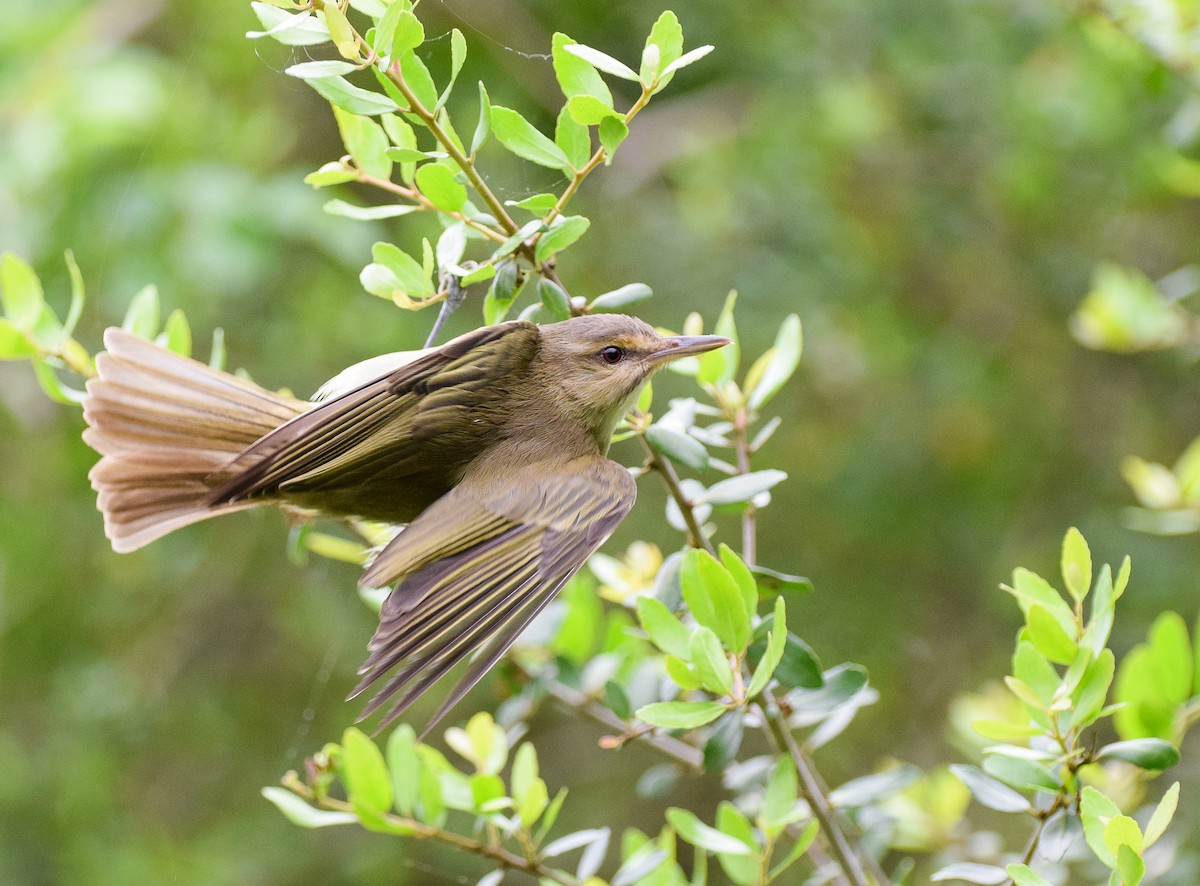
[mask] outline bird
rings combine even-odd
[[[108,329],[84,398],[85,442],[102,456],[89,475],[113,550],[126,553],[201,519],[272,503],[307,514],[360,518],[404,526],[368,563],[359,584],[389,590],[351,699],[377,685],[358,721],[387,706],[376,733],[400,718],[415,700],[471,655],[471,664],[425,727],[424,735],[461,700],[626,516],[634,504],[637,486],[629,470],[607,457],[614,428],[632,407],[646,381],[669,361],[723,347],[731,340],[717,335],[664,336],[639,319],[622,314],[594,314],[541,325],[520,319],[479,328],[434,349],[383,355],[352,366],[324,384],[310,402],[277,393],[113,327]]]

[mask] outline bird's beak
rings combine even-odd
[[[670,361],[685,356],[702,353],[722,347],[731,343],[731,339],[722,336],[712,335],[700,335],[698,336],[675,336],[662,339],[662,347],[648,355],[648,361],[654,363]]]

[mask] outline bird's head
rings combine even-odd
[[[616,424],[631,408],[645,382],[670,360],[707,351],[730,344],[729,338],[713,335],[687,336],[662,336],[640,319],[620,314],[601,314],[581,316],[540,327],[540,359],[549,375],[549,382],[565,408],[578,420],[582,420],[605,449]]]

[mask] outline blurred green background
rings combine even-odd
[[[638,279],[657,291],[643,316],[673,327],[693,308],[714,319],[727,290],[739,289],[739,327],[751,354],[766,348],[786,312],[803,317],[807,348],[800,375],[773,405],[786,421],[759,461],[791,473],[761,520],[761,562],[812,577],[818,591],[796,611],[800,632],[826,659],[864,662],[883,698],[819,759],[833,783],[870,770],[885,754],[927,765],[958,757],[943,726],[951,698],[1003,673],[1019,613],[996,587],[1019,564],[1053,577],[1063,530],[1078,524],[1101,562],[1132,554],[1135,568],[1113,645],[1127,649],[1161,609],[1197,614],[1197,541],[1135,535],[1120,522],[1130,498],[1117,469],[1127,452],[1170,461],[1200,429],[1191,354],[1127,358],[1084,351],[1069,337],[1066,322],[1097,262],[1114,259],[1157,277],[1195,259],[1200,230],[1196,201],[1173,191],[1163,170],[1191,138],[1177,136],[1193,88],[1105,23],[1030,0],[822,0],[749,4],[676,0],[689,45],[715,43],[717,51],[681,75],[636,123],[613,168],[596,174],[577,199],[593,228],[559,268],[573,293],[598,293]],[[355,595],[356,569],[315,559],[302,569],[287,561],[285,525],[276,513],[247,514],[192,528],[127,557],[110,552],[85,474],[96,456],[81,443],[79,413],[47,402],[23,363],[0,365],[0,883],[104,883],[475,882],[475,861],[346,829],[307,833],[290,826],[257,793],[352,722],[358,705],[343,702],[375,620]],[[342,152],[328,107],[303,83],[280,74],[304,52],[243,36],[259,26],[248,6],[135,0],[8,0],[0,35],[0,246],[32,261],[60,307],[69,291],[62,251],[72,248],[88,284],[89,306],[78,336],[93,348],[143,284],[157,283],[167,308],[184,307],[201,343],[215,325],[225,327],[231,359],[264,383],[306,393],[349,362],[421,343],[433,316],[407,314],[361,292],[356,277],[377,238],[419,244],[421,223],[368,224],[327,216],[301,176]],[[425,0],[420,9],[431,36],[462,28],[472,48],[461,83],[485,78],[493,99],[549,124],[561,103],[545,54],[556,29],[632,62],[661,7],[641,1]],[[597,730],[546,710],[534,725],[548,784],[572,788],[564,823],[659,826],[660,809],[637,801],[630,786],[653,758],[641,750],[580,754]],[[640,506],[606,550],[646,537],[668,550],[680,542],[662,519],[662,491],[644,481]],[[515,199],[546,189],[558,173],[515,165],[498,149],[480,160],[501,197]],[[1184,750],[1184,792],[1200,790],[1200,772]],[[473,88],[450,110],[474,125]],[[479,322],[477,303],[455,318],[456,332]],[[686,785],[672,801],[716,790],[705,783]],[[614,456],[634,464],[637,450],[616,446]],[[657,396],[687,389],[672,377]]]

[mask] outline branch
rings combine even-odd
[[[715,556],[716,552],[696,518],[694,512],[694,503],[689,500],[682,489],[678,475],[671,460],[655,451],[643,435],[639,435],[639,439],[646,453],[646,467],[658,473],[662,478],[672,498],[676,501],[688,529],[689,543],[692,547],[701,548]]]

